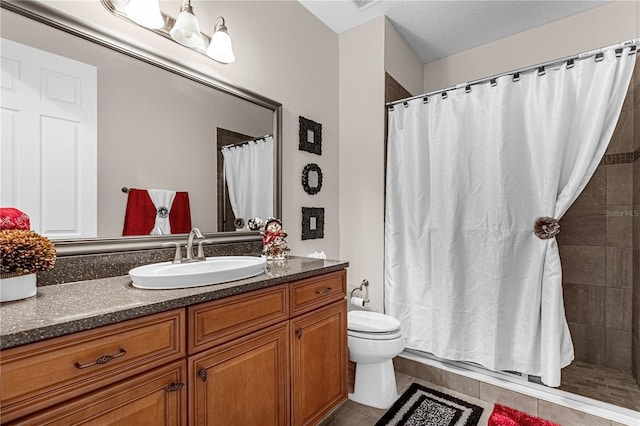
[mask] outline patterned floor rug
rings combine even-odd
[[[483,408],[453,397],[444,393],[433,390],[413,382],[410,386],[376,424],[376,426],[473,426],[477,425],[482,414]]]

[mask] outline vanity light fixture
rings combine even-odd
[[[142,26],[151,29],[159,29],[163,27],[165,22],[160,10],[158,0],[130,0],[123,9],[129,19]]]
[[[200,35],[200,30],[198,22],[193,12],[193,9],[190,3],[190,0],[182,0],[180,12],[173,27],[170,32],[172,38],[179,43],[187,47],[204,49],[205,43]]]
[[[213,32],[211,37],[201,32],[191,4],[191,0],[180,0],[180,13],[176,19],[160,11],[159,0],[100,0],[104,7],[113,14],[147,28],[159,35],[172,40],[184,46],[203,54],[220,63],[227,64],[235,62],[231,39],[226,26],[224,17],[220,16],[215,20]]]
[[[225,63],[232,63],[236,60],[233,52],[231,39],[227,31],[227,26],[226,28],[224,17],[218,17],[214,25],[214,31],[211,38],[211,42],[206,51],[207,55],[218,62]]]

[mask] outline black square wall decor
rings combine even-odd
[[[320,239],[324,238],[324,208],[302,207],[302,240],[315,239]]]
[[[299,150],[305,151],[319,155],[322,155],[322,125],[312,120],[299,116]]]

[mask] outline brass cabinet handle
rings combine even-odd
[[[303,330],[302,328],[298,328],[295,332],[295,333],[299,340],[301,338],[303,334]]]
[[[332,288],[330,287],[328,287],[322,290],[318,290],[317,289],[316,294],[326,294],[331,292],[332,290]]]
[[[126,350],[121,348],[119,352],[113,355],[104,355],[100,357],[94,361],[86,364],[81,364],[77,362],[74,364],[76,368],[81,369],[87,368],[96,365],[100,365],[105,364],[116,358],[122,357],[127,353]]]
[[[180,390],[184,385],[184,383],[174,383],[176,382],[169,384],[166,389],[167,392],[174,392]]]

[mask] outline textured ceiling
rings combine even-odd
[[[492,41],[561,19],[607,3],[607,1],[450,1],[416,0],[412,1],[394,0],[375,0],[362,8],[358,8],[352,0],[299,0],[299,2],[334,31],[340,33],[379,16],[386,15],[424,63],[430,62]]]

